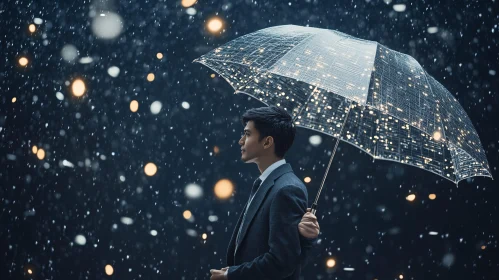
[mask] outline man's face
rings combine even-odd
[[[263,145],[265,141],[263,138],[261,142],[258,142],[259,136],[259,132],[255,129],[253,121],[248,121],[244,129],[242,137],[239,141],[239,143],[241,146],[241,158],[243,162],[247,163],[251,162],[255,162],[260,156],[269,151],[269,149],[264,149]]]

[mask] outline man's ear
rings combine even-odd
[[[274,140],[272,136],[267,136],[264,141],[264,146],[265,150],[266,148],[270,148],[274,142]]]

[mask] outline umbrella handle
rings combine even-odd
[[[316,211],[317,205],[316,203],[313,203],[311,209],[311,213],[315,215]]]

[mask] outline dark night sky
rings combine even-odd
[[[209,270],[224,268],[226,249],[239,214],[250,193],[251,183],[259,174],[256,165],[241,163],[238,142],[243,128],[238,118],[248,109],[265,105],[242,94],[235,95],[226,81],[209,69],[191,61],[210,50],[242,35],[275,25],[292,24],[337,30],[364,39],[377,41],[394,50],[411,55],[455,96],[468,114],[482,142],[493,176],[497,178],[499,135],[497,123],[498,98],[499,18],[496,1],[331,1],[321,0],[279,1],[199,1],[192,7],[198,12],[190,17],[178,0],[156,1],[7,1],[0,2],[0,48],[3,54],[0,68],[0,279],[209,279]],[[319,242],[311,252],[313,260],[302,273],[303,279],[399,279],[400,274],[405,279],[495,279],[499,274],[498,245],[497,182],[485,177],[475,177],[455,184],[425,170],[392,162],[376,161],[353,146],[341,142],[319,201],[317,214],[321,228]],[[293,148],[285,156],[299,178],[309,177],[309,206],[314,201],[334,144],[333,138],[322,135],[322,143],[314,147],[308,140],[315,132],[299,128]],[[92,31],[91,11],[98,13],[112,11],[123,18],[123,30],[115,40],[100,40]],[[212,190],[219,179],[230,179],[234,185],[234,195],[228,200],[218,199]],[[206,30],[206,22],[217,14],[225,23],[223,32],[214,35]],[[76,78],[83,79],[88,89],[82,98],[73,97],[69,84]],[[188,199],[183,190],[190,183],[198,184],[204,192],[202,199]],[[61,51],[68,43],[77,48],[79,56],[72,64],[62,58]],[[156,163],[158,170],[154,176],[146,176],[143,166],[149,162]],[[163,107],[158,114],[152,114],[148,106],[159,100]],[[34,145],[47,153],[41,161],[32,151]],[[28,27],[36,18],[43,19],[33,34]],[[132,100],[138,100],[139,108],[135,114],[128,109]],[[107,71],[113,65],[121,70],[117,77],[110,76]],[[407,4],[405,12],[395,12],[393,4]],[[29,59],[26,68],[18,65],[21,55]],[[112,276],[106,275],[104,267],[109,264],[115,269]],[[80,63],[78,59],[89,56],[94,60],[90,64]],[[326,268],[328,258],[336,259],[335,268]],[[81,234],[87,242],[80,246],[75,240]],[[190,210],[194,219],[184,219],[183,212]],[[132,225],[123,224],[122,217],[132,218]],[[146,75],[154,72],[155,80],[148,83]],[[413,202],[405,200],[410,193],[417,195]],[[437,33],[428,33],[428,27],[438,27]],[[427,199],[430,193],[436,194],[436,200]],[[158,51],[165,56],[161,59],[155,58]],[[64,159],[75,166],[67,168]]]

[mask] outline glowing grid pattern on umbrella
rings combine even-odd
[[[456,183],[471,176],[491,176],[490,169],[478,136],[469,118],[459,103],[448,90],[427,73],[412,56],[394,51],[376,42],[359,39],[337,31],[290,25],[283,25],[264,29],[242,36],[215,49],[195,60],[209,67],[221,75],[235,90],[253,97],[267,105],[281,106],[291,114],[296,125],[330,135],[359,148],[377,159],[389,160],[415,166],[430,171]]]

